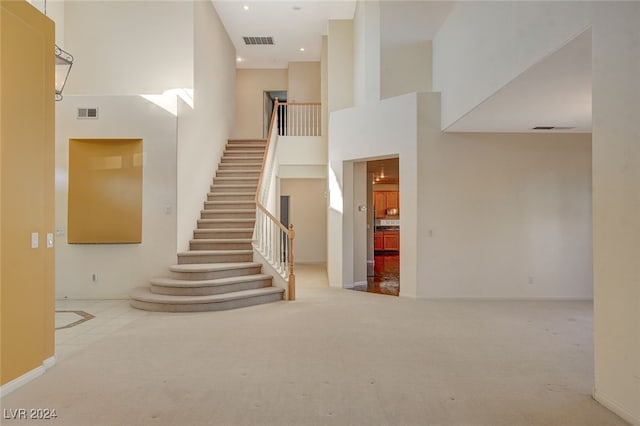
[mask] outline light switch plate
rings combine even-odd
[[[54,244],[54,238],[53,233],[47,233],[46,238],[46,242],[47,248],[53,248]]]
[[[39,233],[36,232],[31,234],[31,248],[33,249],[37,249],[39,246]]]

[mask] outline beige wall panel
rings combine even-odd
[[[2,211],[1,216],[1,275],[1,385],[5,384],[42,365],[44,360],[52,356],[54,351],[54,249],[46,247],[46,233],[53,233],[54,65],[54,23],[24,1],[0,3],[2,61],[1,66],[1,184]],[[32,247],[32,233],[38,233],[38,247]]]
[[[287,69],[238,69],[236,76],[236,124],[235,137],[240,138],[263,138],[264,114],[264,91],[284,91],[288,90],[288,73]]]
[[[140,243],[142,239],[142,178],[143,156],[142,139],[71,139],[69,149],[69,188],[68,243]]]

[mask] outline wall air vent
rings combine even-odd
[[[532,130],[570,130],[575,128],[576,127],[560,126],[535,126],[537,127],[533,127]]]
[[[244,43],[247,45],[274,45],[273,37],[269,36],[243,36]]]
[[[98,119],[98,108],[96,107],[86,108],[88,107],[84,107],[82,108],[78,108],[77,111],[77,118],[80,119]]]

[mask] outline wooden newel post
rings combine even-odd
[[[289,224],[289,229],[288,239],[289,245],[289,266],[288,289],[288,300],[291,301],[295,300],[295,283],[294,264],[293,245],[293,241],[295,237],[295,233],[293,224]]]

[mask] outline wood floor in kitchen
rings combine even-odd
[[[366,287],[363,285],[354,287],[354,290],[389,295],[398,296],[400,285],[399,252],[386,253],[376,254],[374,258],[374,276],[368,278]]]

